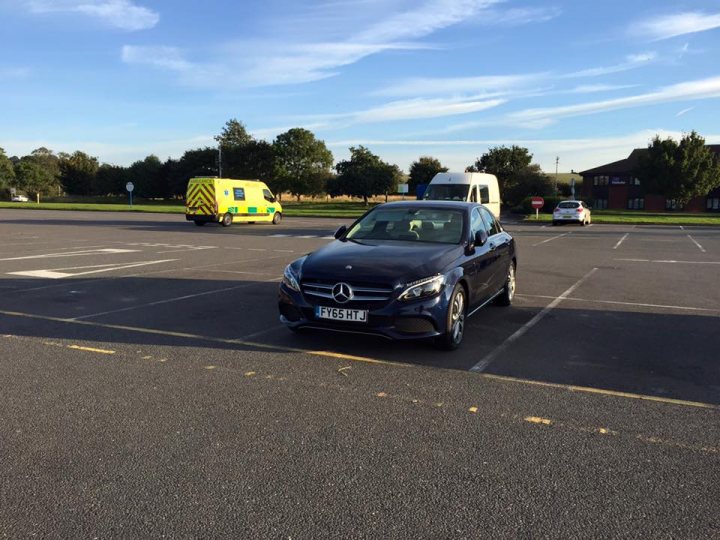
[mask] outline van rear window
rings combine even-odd
[[[236,187],[237,188],[233,188],[234,198],[234,200],[239,201],[244,201],[245,199],[245,192],[244,188]]]

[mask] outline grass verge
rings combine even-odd
[[[621,211],[607,211],[597,210],[592,212],[592,222],[598,224],[636,224],[659,225],[683,225],[720,226],[720,214],[661,213],[657,213]],[[552,214],[540,214],[538,221],[546,223],[552,222]],[[525,221],[530,222],[536,222],[535,214],[525,215]]]
[[[26,203],[0,202],[0,208],[5,208],[45,210],[86,211],[126,212],[162,213],[184,214],[185,210],[183,203],[179,202],[167,204],[142,202],[131,207],[127,204],[113,203],[43,202],[39,204],[31,202]],[[286,202],[283,206],[284,216],[289,217],[316,217],[339,218],[357,218],[374,205],[373,203],[366,207],[363,203],[347,202],[336,203]]]

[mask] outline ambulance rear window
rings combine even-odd
[[[233,189],[234,195],[234,200],[239,201],[244,201],[245,199],[245,192],[244,188],[241,188],[237,187]]]

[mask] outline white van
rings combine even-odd
[[[500,195],[498,182],[495,175],[483,173],[438,173],[432,179],[423,196],[423,200],[451,200],[483,203],[499,220],[500,214]]]

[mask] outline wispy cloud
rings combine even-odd
[[[607,92],[637,87],[637,85],[622,85],[600,84],[589,84],[587,85],[580,85],[573,88],[567,91],[566,93],[577,94],[585,94],[594,93]]]
[[[674,116],[679,117],[680,117],[695,109],[695,106],[693,106],[681,110]]]
[[[491,109],[506,102],[501,99],[476,99],[471,98],[459,98],[415,99],[396,101],[372,108],[353,112],[333,115],[325,115],[317,118],[330,120],[343,121],[349,124],[371,123],[392,121],[434,118],[466,114]]]
[[[706,79],[684,82],[662,88],[657,91],[608,100],[554,107],[527,109],[509,114],[506,118],[510,123],[526,127],[539,128],[550,124],[561,118],[594,114],[609,111],[684,100],[695,100],[713,98],[720,98],[720,76]]]
[[[405,51],[437,47],[423,42],[425,38],[439,31],[467,21],[484,22],[496,20],[505,24],[524,24],[554,17],[560,12],[556,9],[502,9],[505,0],[425,0],[421,2],[402,2],[403,7],[398,8],[395,2],[389,2],[374,20],[367,21],[361,12],[357,19],[363,21],[344,34],[345,38],[319,41],[313,38],[322,32],[315,31],[312,36],[278,39],[279,32],[269,40],[231,41],[221,48],[216,60],[192,62],[180,57],[170,64],[165,63],[165,50],[154,47],[134,50],[147,53],[124,57],[126,62],[159,66],[181,72],[181,80],[189,85],[206,86],[213,76],[223,76],[226,84],[245,87],[307,83],[334,76],[344,67],[358,62],[370,56],[389,51]],[[336,2],[312,6],[313,17],[322,20],[326,10],[337,12]],[[341,2],[347,12],[352,12],[354,23],[356,9],[362,9],[362,5],[350,9]],[[334,22],[342,27],[349,21]],[[377,2],[366,2],[378,8]]]
[[[547,7],[532,7],[489,10],[484,14],[481,22],[484,25],[495,25],[514,26],[535,23],[542,23],[556,18],[562,14],[562,10],[559,7],[553,6]]]
[[[406,79],[378,90],[374,95],[389,96],[435,95],[444,94],[455,95],[463,93],[483,93],[488,97],[503,95],[536,82],[549,76],[546,72],[531,74],[461,77],[435,78],[418,77]]]
[[[183,53],[181,49],[173,47],[159,46],[134,46],[126,45],[122,48],[121,55],[122,61],[128,63],[134,63],[150,65],[177,71],[184,71],[192,68],[192,64],[183,58]]]
[[[589,68],[561,75],[564,78],[576,78],[595,77],[632,70],[645,65],[653,61],[657,58],[657,53],[653,52],[644,52],[646,53],[633,54],[626,56],[625,61],[614,65]]]
[[[697,33],[714,29],[720,27],[720,13],[708,13],[697,11],[656,16],[636,23],[630,26],[628,33],[635,35],[640,35],[655,41],[667,39],[678,36]]]
[[[56,13],[77,13],[97,18],[104,23],[119,29],[129,31],[134,31],[152,28],[157,25],[160,17],[158,13],[146,7],[140,6],[129,0],[30,0],[25,2],[30,11],[37,14]]]

